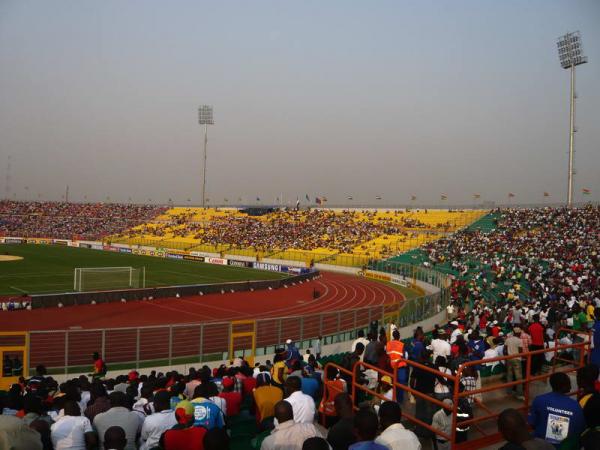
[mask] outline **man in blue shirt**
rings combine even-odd
[[[376,443],[375,440],[379,426],[378,418],[375,413],[367,409],[362,409],[354,416],[354,430],[358,441],[348,447],[348,450],[388,450],[386,446]]]
[[[552,392],[538,396],[534,400],[530,410],[528,419],[531,426],[534,427],[534,433],[535,437],[542,438],[558,447],[561,442],[568,438],[577,438],[585,428],[585,421],[582,410],[578,402],[567,395],[571,389],[571,385],[569,377],[564,372],[556,372],[550,376],[550,384],[552,388]]]
[[[207,391],[207,383],[197,386],[194,392],[194,398],[191,402],[194,410],[194,426],[201,426],[209,430],[213,428],[222,428],[224,425],[224,418],[221,409],[213,402],[208,399],[209,395]]]

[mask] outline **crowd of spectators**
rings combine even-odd
[[[397,211],[388,216],[379,216],[376,211],[365,211],[347,210],[339,211],[324,209],[286,209],[275,210],[264,216],[241,215],[233,211],[229,214],[215,216],[203,222],[193,221],[194,214],[183,212],[166,222],[149,224],[128,232],[125,236],[134,237],[140,234],[158,237],[184,237],[197,240],[199,244],[227,245],[233,248],[251,248],[257,251],[282,250],[292,249],[309,250],[323,248],[343,253],[351,253],[363,243],[382,236],[397,234],[408,234],[407,229],[418,228],[426,228],[425,224],[414,218],[408,217]]]
[[[36,202],[0,200],[0,235],[10,236],[54,238],[71,239],[74,235],[81,239],[97,240],[105,236],[123,232],[125,230],[148,221],[165,211],[165,207],[153,205],[143,205],[108,203],[37,202]]]

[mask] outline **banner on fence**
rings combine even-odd
[[[227,265],[228,264],[228,260],[227,259],[211,257],[208,257],[205,261],[211,264],[223,265]]]
[[[171,252],[166,253],[166,255],[167,258],[176,259],[180,259],[180,260],[184,259],[184,255],[179,254],[175,253],[169,253]]]
[[[391,275],[389,274],[372,271],[368,270],[364,272],[364,276],[368,278],[384,281],[386,281],[390,282],[391,280]]]
[[[119,252],[124,253],[132,253],[132,249],[131,248],[127,248],[121,247],[119,248]]]
[[[233,260],[229,259],[227,263],[231,266],[238,267],[252,267],[252,262],[248,261]]]
[[[200,256],[192,255],[183,255],[183,259],[186,260],[201,262],[204,262],[204,257]]]
[[[393,275],[390,278],[391,283],[405,287],[409,287],[410,285],[409,281],[406,280],[403,276]]]
[[[25,242],[27,241],[21,238],[4,238],[3,241],[7,244],[20,244]]]
[[[68,246],[70,241],[66,240],[53,239],[53,243],[56,245],[59,245]]]
[[[255,262],[254,261],[253,266],[255,269],[279,272],[281,271],[281,265],[261,262]]]

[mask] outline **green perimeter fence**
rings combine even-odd
[[[121,328],[55,330],[30,332],[29,360],[32,368],[42,363],[53,373],[79,373],[89,371],[92,363],[91,355],[95,350],[102,354],[110,370],[125,370],[151,367],[192,364],[230,359],[229,346],[235,322],[205,322],[171,325]],[[303,315],[255,320],[255,356],[272,355],[276,347],[291,339],[303,349],[311,347],[314,339],[322,335],[324,345],[354,339],[358,330],[367,328],[375,321],[379,327],[393,322],[401,328],[431,317],[440,312],[447,306],[449,297],[447,286],[448,278],[444,275],[429,269],[401,263],[383,263],[375,264],[372,269],[397,277],[422,281],[435,286],[437,292],[408,299],[401,303]],[[234,355],[248,355],[252,348],[251,337],[234,339]]]

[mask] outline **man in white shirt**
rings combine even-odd
[[[375,439],[375,443],[382,445],[391,450],[420,450],[421,446],[420,442],[416,435],[411,431],[406,429],[401,423],[401,408],[399,403],[391,401],[386,401],[381,404],[378,415],[380,420],[381,427],[384,431]]]
[[[86,448],[95,448],[97,441],[96,437],[89,419],[81,415],[79,405],[74,401],[67,401],[64,406],[64,415],[60,416],[51,427],[51,439],[55,450],[86,450]]]
[[[155,412],[145,418],[142,427],[140,440],[141,440],[140,450],[148,450],[158,445],[161,436],[163,432],[173,427],[177,422],[174,411],[170,409],[170,394],[166,391],[160,391],[154,395],[154,404]]]
[[[351,351],[352,352],[354,352],[357,344],[362,343],[366,349],[366,347],[370,342],[369,340],[365,338],[365,335],[363,330],[359,330],[357,334],[357,339],[356,339],[352,342]],[[364,351],[361,357],[361,361],[363,360],[364,356]]]
[[[453,321],[449,323],[453,328],[453,330],[450,337],[450,344],[453,344],[456,340],[457,336],[462,333],[461,328],[460,330],[458,321]]]
[[[301,392],[301,379],[295,376],[291,376],[286,379],[284,386],[284,393],[286,396],[285,400],[292,406],[293,412],[293,418],[296,423],[313,423],[315,416],[315,400],[310,396]]]
[[[143,421],[138,413],[131,411],[126,407],[127,403],[127,398],[125,394],[119,391],[114,391],[109,396],[111,407],[108,411],[97,414],[94,418],[93,424],[98,434],[100,442],[100,446],[104,445],[104,434],[111,426],[120,426],[125,432],[127,441],[126,450],[134,450],[137,448],[136,443]]]
[[[440,328],[438,329],[437,338],[432,340],[430,345],[433,355],[433,361],[435,362],[438,356],[444,356],[447,361],[451,354],[451,345],[447,340],[447,336],[444,330]]]
[[[312,437],[324,437],[321,432],[317,429],[313,423],[296,423],[292,406],[288,401],[280,401],[274,406],[274,411],[277,424],[269,436],[264,439],[259,450],[276,450],[284,448],[287,450],[301,450],[305,440]]]

